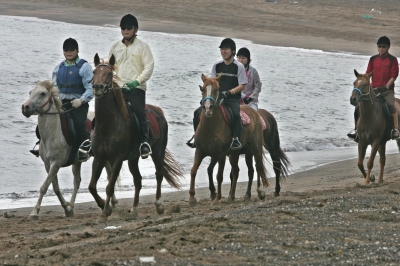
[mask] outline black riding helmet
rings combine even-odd
[[[75,39],[71,38],[69,38],[65,40],[63,44],[63,50],[68,50],[72,51],[76,49],[77,50],[79,50],[78,43]]]
[[[237,53],[236,55],[238,56],[242,56],[247,58],[248,60],[252,59],[250,57],[250,51],[245,47],[241,48],[240,48]]]
[[[135,16],[131,15],[132,14],[128,14],[123,17],[122,18],[120,22],[120,27],[124,26],[127,27],[134,27],[138,29],[138,22]]]
[[[227,47],[231,49],[232,51],[233,56],[235,55],[236,49],[236,45],[234,41],[230,38],[226,38],[224,39],[223,39],[219,47],[220,48]]]
[[[379,38],[377,42],[378,46],[379,44],[384,45],[390,46],[390,41],[388,37],[384,36],[383,36]]]

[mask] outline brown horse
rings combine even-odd
[[[378,182],[383,183],[383,176],[386,157],[385,158],[386,143],[389,138],[385,134],[385,130],[388,122],[377,94],[372,88],[370,84],[370,79],[373,72],[363,75],[354,70],[356,78],[354,82],[354,87],[350,99],[350,103],[355,106],[359,105],[360,115],[356,127],[359,140],[358,143],[358,166],[365,179],[365,184],[375,181],[375,177],[371,172],[376,154],[378,151],[380,155],[380,172]],[[367,173],[364,168],[363,161],[366,154],[366,150],[369,145],[371,145],[371,153],[367,164],[368,170]]]
[[[230,146],[232,137],[230,127],[224,121],[223,114],[219,107],[220,102],[218,100],[220,76],[216,78],[208,78],[204,75],[201,75],[204,84],[200,88],[202,95],[202,110],[200,118],[200,123],[195,133],[196,147],[195,157],[193,166],[191,170],[191,178],[189,194],[190,194],[189,203],[190,206],[194,206],[198,203],[195,197],[195,178],[199,167],[203,159],[208,156],[217,161],[219,165],[217,176],[218,187],[217,194],[212,204],[218,203],[222,196],[221,191],[221,187],[223,179],[223,171],[225,164],[226,156],[229,155],[229,159],[232,169],[232,176],[231,191],[229,197],[230,200],[234,200],[236,186],[239,170],[238,163],[240,151],[230,151]],[[264,164],[264,154],[262,145],[263,141],[263,133],[261,121],[257,112],[250,107],[241,105],[241,109],[250,117],[251,122],[243,128],[242,135],[240,141],[244,147],[247,144],[255,158],[258,181],[258,189],[259,195],[265,194],[261,187],[261,179],[264,187],[268,187],[268,181],[266,175],[266,170]]]
[[[266,124],[266,128],[263,132],[263,136],[264,140],[263,144],[265,149],[269,152],[273,163],[273,167],[275,174],[275,179],[276,181],[274,194],[276,197],[279,196],[281,188],[281,183],[283,183],[289,173],[290,162],[284,151],[280,148],[280,141],[277,122],[272,114],[266,110],[262,109],[258,109],[257,111],[264,120]],[[246,199],[251,199],[251,192],[252,182],[254,177],[253,156],[250,150],[246,147],[241,149],[241,154],[245,154],[245,158],[246,164],[248,168],[248,176],[249,180],[247,190],[245,194]],[[210,197],[213,201],[216,195],[215,191],[215,187],[213,181],[213,170],[217,162],[215,159],[211,159],[210,165],[207,169],[209,180]]]
[[[94,155],[92,170],[92,176],[89,189],[98,205],[103,211],[101,217],[97,220],[103,223],[112,212],[112,208],[109,203],[110,199],[114,192],[114,188],[117,177],[121,169],[123,161],[128,160],[129,169],[133,176],[135,188],[135,194],[131,211],[136,217],[138,213],[139,194],[142,186],[142,177],[140,173],[138,165],[139,157],[139,141],[138,131],[134,132],[129,112],[124,100],[123,94],[115,81],[116,76],[113,74],[116,68],[115,61],[115,56],[111,56],[109,63],[105,64],[101,64],[97,53],[94,58],[94,63],[95,67],[93,81],[93,92],[95,96],[95,115],[96,123],[92,140],[92,148]],[[158,214],[164,214],[164,209],[161,198],[161,184],[164,177],[171,186],[180,189],[179,178],[183,176],[180,166],[174,159],[166,148],[168,139],[168,125],[161,109],[151,105],[146,105],[155,116],[160,129],[159,137],[156,138],[150,134],[149,143],[153,152],[151,156],[157,170],[155,172],[157,183],[155,206]],[[107,196],[105,201],[99,196],[96,189],[96,185],[104,166],[109,161],[112,166],[112,174],[106,189]]]

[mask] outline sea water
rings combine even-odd
[[[353,54],[324,52],[317,50],[277,47],[255,44],[249,41],[236,39],[237,48],[246,47],[251,51],[252,65],[258,70],[263,84],[259,99],[259,108],[267,109],[274,115],[278,123],[282,147],[292,161],[292,173],[327,163],[357,157],[356,146],[345,136],[353,126],[353,108],[349,103],[354,78],[353,69],[364,73],[369,57]],[[65,38],[73,37],[79,42],[79,56],[92,64],[94,55],[98,53],[100,57],[107,58],[110,46],[122,38],[118,27],[112,25],[96,26],[79,25],[25,17],[0,16],[0,31],[2,35],[0,59],[0,176],[2,183],[0,187],[0,209],[34,206],[46,174],[42,161],[29,153],[36,141],[35,131],[37,116],[26,118],[21,114],[21,106],[28,98],[28,92],[34,88],[37,81],[51,79],[51,71],[63,60],[62,45]],[[189,189],[190,172],[195,152],[184,144],[193,134],[192,118],[193,112],[199,105],[201,94],[198,85],[202,84],[201,74],[209,74],[213,63],[221,59],[218,47],[223,37],[138,31],[138,37],[150,45],[155,59],[155,71],[148,83],[147,103],[162,107],[169,125],[169,137],[168,148],[184,169],[186,178],[183,182],[183,189]],[[140,160],[140,169],[143,176],[143,186],[141,194],[154,194],[156,185],[152,160]],[[121,173],[121,181],[115,192],[118,198],[132,197],[134,192],[133,180],[125,163]],[[91,175],[92,159],[82,165],[82,181],[76,202],[83,202],[94,200],[87,189]],[[66,198],[70,197],[73,186],[71,166],[60,170],[58,175],[60,186]],[[208,186],[206,170],[209,160],[205,159],[200,167],[196,181],[196,187]],[[59,204],[51,185],[42,203],[46,205]],[[240,181],[247,181],[247,174],[244,159],[240,159]],[[99,193],[104,197],[107,180],[103,173],[98,185]],[[163,192],[176,191],[163,181]],[[229,163],[226,163],[224,183],[228,182]],[[394,142],[389,142],[388,150],[395,152]],[[94,100],[90,104],[90,110],[94,112]],[[273,176],[272,167],[268,166],[269,174]]]

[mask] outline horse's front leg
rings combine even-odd
[[[90,192],[94,198],[99,208],[100,207],[103,211],[105,204],[105,203],[103,199],[98,195],[97,190],[97,183],[99,179],[103,169],[105,165],[105,161],[103,160],[98,159],[98,157],[94,157],[92,167],[92,176],[88,188]]]
[[[74,216],[73,215],[73,213],[74,205],[78,191],[80,186],[81,180],[81,162],[79,162],[77,163],[72,165],[72,170],[74,178],[74,187],[72,195],[69,203],[71,210],[70,210],[68,215],[67,214],[67,210],[65,210],[66,212],[66,216],[70,215]]]
[[[368,185],[369,183],[374,181],[375,179],[373,175],[371,173],[373,167],[374,161],[377,151],[379,147],[379,143],[377,144],[373,144],[371,148],[371,152],[370,157],[367,163],[367,175],[365,180],[365,184]]]
[[[110,162],[108,161],[105,165],[106,170],[107,174],[107,180],[110,181],[110,178],[112,174],[112,167]],[[111,200],[112,207],[115,208],[118,203],[118,201],[115,195],[115,192]]]
[[[248,183],[247,190],[244,197],[246,201],[247,200],[251,199],[251,189],[254,176],[253,158],[253,156],[251,153],[247,153],[245,156],[246,166],[247,164],[248,170]]]
[[[218,161],[215,159],[211,158],[211,160],[210,164],[207,169],[208,176],[209,180],[209,184],[210,196],[211,201],[213,201],[215,199],[216,195],[216,191],[213,180],[213,170]]]
[[[45,163],[45,167],[48,174],[46,179],[42,185],[40,189],[39,197],[37,203],[29,216],[29,220],[38,220],[38,215],[40,211],[41,201],[42,203],[43,198],[47,191],[49,186],[53,181],[57,174],[60,168],[60,166],[56,163],[54,162],[49,165]]]
[[[114,194],[115,190],[115,185],[121,169],[123,161],[119,161],[115,161],[113,165],[112,172],[110,179],[106,188],[106,198],[104,208],[102,214],[98,219],[97,222],[105,222],[108,216],[112,215],[112,206],[110,205],[110,201]]]
[[[134,217],[138,217],[138,212],[139,196],[142,186],[142,177],[138,167],[139,160],[139,156],[128,161],[128,165],[131,173],[133,176],[133,180],[135,188],[135,192],[132,207],[130,211],[133,215]]]
[[[64,208],[65,216],[68,217],[73,217],[74,215],[73,206],[71,206],[71,204],[67,202],[66,201],[62,195],[59,187],[58,178],[59,177],[55,176],[52,183],[53,187],[53,189],[58,198],[60,202],[62,207]]]
[[[378,150],[380,157],[380,172],[379,176],[378,183],[383,183],[383,178],[384,170],[386,159],[386,154],[385,156],[386,148],[386,143],[381,143]]]
[[[222,191],[223,173],[226,160],[226,156],[224,155],[218,159],[218,170],[216,178],[217,178],[217,185],[218,183],[217,189],[217,193],[216,198],[212,201],[211,205],[215,205],[219,203],[219,202],[222,197]]]
[[[197,204],[197,200],[195,197],[195,178],[199,167],[201,163],[205,156],[197,149],[196,149],[194,161],[193,165],[191,169],[191,177],[189,193],[189,206],[192,207],[196,206]]]
[[[231,172],[232,176],[231,181],[231,189],[230,194],[228,199],[232,201],[235,199],[235,195],[237,180],[238,180],[239,170],[240,170],[238,165],[239,157],[239,153],[234,153],[229,156],[229,160],[231,165]]]
[[[366,178],[367,176],[367,174],[364,168],[363,162],[365,157],[366,153],[367,146],[362,146],[359,142],[358,147],[358,164],[357,162],[358,167],[362,173],[363,177]]]

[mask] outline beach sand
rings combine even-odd
[[[221,204],[211,207],[207,188],[196,189],[196,194],[199,204],[193,208],[188,207],[188,191],[163,194],[166,213],[160,216],[156,214],[153,195],[140,197],[139,217],[134,217],[128,212],[133,199],[123,199],[104,225],[95,222],[101,211],[94,202],[76,204],[74,218],[65,218],[62,206],[42,206],[39,221],[27,221],[32,208],[0,210],[0,263],[18,265],[99,265],[138,264],[143,263],[144,257],[158,265],[242,265],[247,264],[306,265],[358,264],[367,265],[399,265],[400,245],[398,234],[400,230],[399,200],[400,188],[399,166],[400,154],[387,155],[384,184],[364,185],[355,159],[328,164],[306,171],[290,175],[284,183],[280,197],[273,197],[273,179],[265,200],[259,200],[253,183],[253,196],[249,202],[242,199],[247,183],[239,183],[236,194],[238,198],[233,203],[223,199]],[[391,53],[398,56],[400,52],[400,6],[396,0],[367,1],[361,0],[315,1],[253,1],[244,5],[242,1],[229,0],[173,1],[117,1],[94,0],[85,1],[35,0],[30,1],[12,0],[0,0],[0,15],[27,16],[73,23],[97,25],[118,25],[122,14],[131,13],[138,17],[141,30],[174,33],[187,33],[247,39],[258,43],[279,46],[288,46],[329,51],[343,51],[368,55],[376,54],[376,40],[384,34],[392,39]],[[373,172],[378,176],[379,160],[377,156]],[[230,187],[224,186],[223,197],[228,195]],[[373,15],[373,19],[364,19],[363,14]],[[105,230],[106,226],[116,226],[115,230]],[[372,9],[380,11],[370,13]]]

